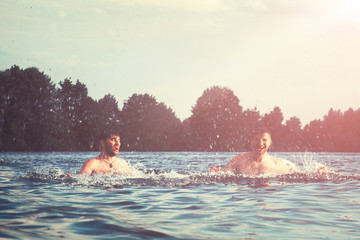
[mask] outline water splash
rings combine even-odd
[[[30,181],[37,184],[60,184],[72,187],[120,188],[128,186],[151,187],[177,187],[184,188],[202,185],[215,185],[219,184],[230,185],[246,185],[252,187],[265,186],[269,183],[274,184],[303,183],[316,183],[320,182],[337,183],[348,181],[360,181],[360,177],[355,174],[340,173],[333,171],[326,166],[330,171],[326,174],[319,174],[318,169],[324,165],[314,160],[312,153],[304,154],[296,155],[292,154],[283,156],[284,160],[288,158],[298,166],[296,173],[280,175],[275,175],[267,174],[255,176],[237,175],[222,172],[212,175],[208,175],[209,162],[213,162],[220,161],[217,155],[200,158],[196,155],[186,156],[186,159],[181,159],[177,162],[172,159],[172,155],[167,157],[155,155],[149,160],[146,156],[135,164],[131,166],[135,174],[127,176],[125,175],[101,174],[88,176],[86,175],[78,175],[76,171],[79,169],[79,164],[75,166],[61,165],[62,161],[59,164],[60,168],[51,168],[55,163],[49,160],[44,165],[44,161],[39,162],[38,155],[34,161],[39,164],[28,171],[28,166],[20,167],[24,173],[19,177],[25,181]],[[11,161],[0,159],[0,164],[19,167],[19,163],[27,163],[27,157],[23,158],[12,165]],[[168,158],[173,160],[172,165],[166,165]],[[224,154],[222,161],[226,162],[229,157]],[[144,164],[154,166],[154,168],[147,168]],[[168,166],[175,166],[167,169],[159,169]],[[70,172],[72,176],[70,179],[66,174]],[[183,167],[179,167],[181,163],[187,163]],[[189,165],[194,166],[190,169],[185,167]],[[73,172],[61,169],[73,169]],[[154,162],[150,162],[153,158]],[[48,159],[48,157],[43,158]]]
[[[303,168],[302,172],[307,173],[316,173],[320,170],[319,169],[326,167],[327,168],[329,172],[333,172],[324,165],[323,164],[316,161],[309,155],[307,154],[305,154],[302,159],[302,164]]]
[[[64,184],[73,187],[91,187],[109,189],[118,189],[128,186],[151,187],[160,187],[181,188],[192,187],[202,185],[214,185],[218,184],[229,185],[245,185],[251,188],[265,187],[274,184],[305,183],[320,183],[318,182],[339,183],[349,181],[360,181],[360,176],[353,176],[338,174],[337,173],[321,174],[311,171],[294,173],[275,176],[267,175],[251,176],[222,173],[211,175],[204,173],[181,173],[171,170],[167,171],[153,170],[149,169],[145,170],[138,170],[135,174],[127,176],[125,175],[103,174],[89,175],[79,175],[75,174],[73,177],[69,178],[65,172],[60,169],[55,169],[39,172],[28,172],[20,178],[35,183],[44,184]],[[310,167],[313,171],[312,163],[304,168]]]
[[[68,179],[67,174],[62,170],[58,168],[54,168],[50,169],[47,169],[49,170],[44,169],[36,171],[29,171],[25,173],[26,174],[20,176],[20,178],[35,183],[61,183]]]

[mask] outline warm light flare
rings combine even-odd
[[[337,20],[343,20],[354,21],[360,24],[360,1],[354,0],[349,0],[345,1],[337,2],[333,9],[333,17]]]

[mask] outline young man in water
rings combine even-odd
[[[270,132],[266,130],[260,130],[254,134],[251,140],[253,151],[246,153],[241,154],[231,159],[224,169],[225,172],[232,172],[236,174],[254,175],[267,174],[277,174],[275,175],[293,173],[298,171],[297,166],[291,162],[287,160],[280,160],[275,158],[271,156],[267,153],[272,141]],[[222,167],[216,168],[216,164],[211,168],[209,173],[218,173]],[[327,173],[326,167],[321,167],[318,171],[320,173]]]
[[[119,154],[120,145],[121,147],[120,136],[116,133],[111,132],[109,133],[105,133],[101,134],[100,138],[101,152],[99,156],[89,160],[85,162],[79,173],[80,174],[114,173],[119,174],[131,174],[132,172],[125,160],[120,158],[115,157]]]

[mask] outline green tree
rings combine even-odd
[[[125,145],[124,148],[128,150],[145,151],[164,151],[179,150],[178,145],[178,139],[181,135],[180,120],[176,117],[174,112],[163,103],[158,103],[154,97],[148,94],[133,94],[126,102],[125,100],[121,113],[121,119],[122,129],[121,133],[123,137]]]
[[[199,97],[195,105],[192,109],[192,115],[189,119],[189,123],[193,148],[193,150],[200,151],[230,151],[236,149],[238,146],[238,139],[241,137],[242,129],[241,119],[242,115],[242,108],[239,104],[239,100],[230,89],[225,87],[213,86],[212,88],[206,89],[201,97]]]
[[[346,145],[345,133],[345,129],[342,112],[339,110],[336,111],[331,108],[328,113],[328,114],[324,116],[324,126],[327,136],[327,142],[330,143],[330,147],[331,147],[330,151],[343,151]]]
[[[306,150],[309,151],[321,152],[322,151],[331,151],[332,147],[333,146],[329,146],[330,142],[326,142],[327,137],[328,139],[328,134],[324,126],[324,122],[320,120],[312,120],[310,123],[305,126],[303,131],[304,137],[304,141],[306,144]]]
[[[98,101],[100,110],[98,118],[97,128],[98,130],[97,137],[103,131],[109,130],[113,130],[119,132],[120,134],[121,128],[121,123],[120,121],[121,115],[116,98],[112,95],[108,94]]]
[[[54,115],[55,91],[55,87],[48,76],[41,72],[36,68],[29,68],[22,70],[17,66],[13,66],[10,70],[6,70],[1,76],[2,95],[1,122],[2,150],[13,151],[41,151],[53,148],[53,144],[51,131],[54,127],[52,120]]]
[[[58,91],[58,112],[56,121],[58,125],[57,137],[61,140],[58,147],[63,150],[79,151],[80,150],[90,150],[95,140],[96,124],[93,122],[98,121],[97,114],[98,116],[96,104],[88,95],[87,87],[78,80],[77,80],[76,84],[72,84],[71,79],[66,79],[60,83],[60,88]]]
[[[253,135],[254,130],[258,128],[261,124],[261,121],[262,117],[256,107],[253,109],[248,109],[244,111],[242,115],[242,120],[239,122],[242,123],[242,130],[243,128],[242,134],[239,138],[241,139],[241,143],[239,145],[243,148],[238,150],[240,151],[250,151],[251,149],[251,141],[250,141]]]
[[[300,119],[296,117],[293,117],[286,121],[284,129],[283,136],[282,135],[281,140],[283,143],[283,149],[280,150],[283,151],[300,151],[304,150],[303,141],[303,133]]]
[[[355,111],[351,108],[344,112],[343,118],[344,124],[344,141],[346,141],[346,144],[342,150],[342,151],[351,152],[360,152],[360,108],[356,111]]]

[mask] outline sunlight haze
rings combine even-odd
[[[171,108],[182,121],[191,116],[191,108],[206,89],[215,85],[227,87],[234,91],[244,109],[257,107],[261,114],[269,112],[276,106],[280,107],[286,120],[294,116],[299,117],[303,125],[314,119],[321,119],[331,108],[343,110],[360,108],[360,72],[357,65],[360,61],[360,1],[350,0],[335,0],[291,1],[277,0],[169,1],[164,0],[136,1],[47,1],[43,0],[29,1],[20,1],[1,0],[0,5],[0,26],[2,34],[0,41],[0,66],[2,71],[16,64],[21,68],[36,67],[47,75],[57,84],[67,78],[78,80],[87,86],[90,97],[97,100],[109,93],[115,96],[121,109],[122,103],[134,93],[148,93]]]

